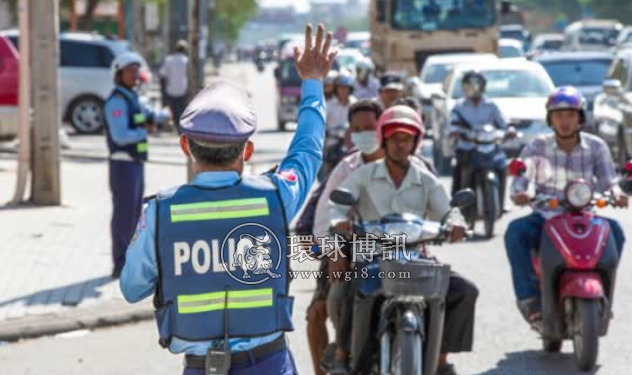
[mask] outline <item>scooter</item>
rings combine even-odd
[[[502,216],[501,197],[501,177],[497,171],[505,169],[507,164],[505,152],[500,145],[508,139],[520,136],[513,128],[508,131],[499,130],[492,125],[484,125],[481,130],[470,130],[460,127],[453,130],[453,136],[458,137],[464,142],[472,145],[472,149],[468,154],[469,164],[461,166],[461,184],[474,190],[476,194],[476,205],[463,213],[472,231],[475,227],[476,219],[483,219],[485,238],[492,238],[496,221]]]
[[[375,330],[380,349],[371,354],[371,362],[357,364],[370,370],[354,368],[351,372],[385,375],[434,375],[437,368],[442,339],[446,297],[450,278],[450,266],[429,257],[425,250],[425,243],[441,244],[447,239],[448,227],[443,223],[427,221],[415,215],[405,213],[388,215],[376,221],[363,221],[357,209],[358,201],[348,191],[336,190],[329,196],[332,202],[353,208],[356,217],[353,232],[359,235],[373,234],[377,237],[386,234],[392,236],[406,234],[404,253],[387,253],[386,244],[377,240],[376,252],[368,262],[357,262],[355,266],[367,275],[359,279],[358,291],[380,297],[379,318]],[[452,208],[462,208],[474,203],[475,197],[470,189],[456,193],[451,202]],[[384,278],[379,278],[379,272],[383,272]]]
[[[582,371],[589,371],[595,368],[598,354],[600,336],[606,335],[612,314],[612,306],[618,259],[618,255],[608,221],[595,215],[594,208],[603,208],[614,204],[612,196],[595,194],[592,184],[587,181],[581,179],[571,181],[567,184],[563,198],[547,195],[538,195],[532,201],[532,205],[536,207],[543,205],[553,209],[561,209],[560,214],[548,219],[545,223],[539,248],[533,251],[532,260],[540,283],[542,303],[542,326],[538,328],[541,332],[544,351],[557,352],[561,350],[563,340],[568,339],[573,340],[575,361]],[[520,175],[526,171],[526,165],[522,160],[516,159],[510,163],[509,168],[512,175]]]

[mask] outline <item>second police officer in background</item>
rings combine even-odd
[[[302,97],[297,130],[287,155],[280,164],[278,173],[259,176],[243,175],[244,162],[249,161],[254,149],[250,138],[256,130],[256,117],[248,95],[241,89],[226,81],[219,81],[206,88],[190,103],[182,118],[181,149],[192,160],[196,175],[192,183],[161,193],[149,203],[138,226],[138,236],[129,248],[129,256],[121,277],[121,288],[126,299],[131,302],[138,302],[154,293],[161,344],[174,353],[186,353],[184,375],[219,374],[271,374],[292,375],[297,373],[295,363],[286,343],[284,333],[293,329],[291,317],[292,299],[288,295],[289,278],[286,240],[288,224],[299,211],[310,190],[321,162],[325,124],[322,81],[327,75],[335,58],[335,53],[329,53],[332,38],[330,33],[324,38],[324,28],[320,25],[313,45],[311,25],[307,27],[304,53],[295,48],[296,67],[303,80]],[[265,235],[282,240],[269,246],[280,254],[275,266],[278,273],[259,284],[244,282],[253,279],[237,280],[227,267],[234,264],[232,259],[210,272],[210,258],[219,259],[218,247],[222,240],[238,242],[245,233],[235,238],[244,225],[266,228]],[[250,255],[262,265],[266,262],[264,254],[259,252],[262,240],[256,235],[259,240],[252,243],[241,259]],[[206,267],[200,266],[199,252],[190,250],[205,247]],[[251,269],[253,278],[259,274]]]
[[[144,187],[144,164],[148,156],[147,129],[151,129],[154,122],[163,122],[169,116],[165,113],[155,112],[143,106],[135,89],[139,81],[139,71],[143,64],[143,60],[137,53],[127,52],[115,57],[111,67],[115,88],[105,103],[104,109],[106,122],[107,143],[110,155],[109,160],[109,181],[112,194],[113,208],[111,224],[112,246],[112,254],[114,266],[112,276],[118,278],[125,262],[125,253],[133,234],[141,212]]]

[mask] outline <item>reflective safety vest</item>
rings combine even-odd
[[[236,185],[219,188],[207,188],[190,184],[157,195],[156,254],[159,271],[157,290],[154,300],[161,345],[167,347],[173,337],[189,341],[204,341],[217,339],[258,337],[277,332],[294,330],[291,319],[293,298],[288,295],[289,282],[287,248],[288,224],[278,189],[267,175],[243,177]]]
[[[146,138],[134,144],[120,145],[116,144],[113,140],[110,133],[109,125],[106,124],[107,141],[110,154],[121,151],[129,154],[135,161],[147,161],[148,157],[148,143]],[[147,119],[141,107],[133,102],[120,88],[116,87],[109,98],[116,96],[125,100],[128,110],[128,127],[130,130],[134,130],[144,126],[147,122]]]

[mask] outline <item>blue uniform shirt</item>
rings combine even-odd
[[[137,143],[147,138],[147,132],[144,128],[130,129],[128,122],[130,117],[128,112],[131,110],[128,106],[126,100],[116,95],[110,97],[106,102],[104,108],[104,112],[106,120],[106,124],[109,128],[110,134],[114,143],[122,146],[125,145]],[[117,86],[120,91],[135,105],[141,108],[147,119],[154,119],[161,123],[164,120],[165,114],[161,112],[155,112],[146,106],[142,105],[139,100],[138,94],[121,86]]]
[[[287,156],[283,159],[276,174],[272,176],[274,183],[278,186],[287,217],[288,223],[298,214],[311,189],[321,164],[325,124],[325,113],[322,83],[314,80],[305,80],[302,87],[302,102],[299,110],[298,127]],[[132,304],[154,294],[158,274],[155,256],[155,243],[154,239],[156,210],[155,202],[151,201],[146,206],[138,226],[137,232],[128,249],[126,262],[120,278],[120,286],[126,300]],[[233,185],[240,177],[237,172],[229,171],[225,172],[206,172],[198,174],[191,184],[207,187],[219,187]],[[171,352],[205,356],[212,342],[195,343],[173,338],[170,348]],[[282,335],[281,332],[262,337],[243,339],[230,339],[230,347],[233,352],[249,350],[253,348],[272,341]]]

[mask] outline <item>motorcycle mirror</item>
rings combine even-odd
[[[616,79],[608,79],[603,82],[602,87],[603,92],[607,94],[608,95],[613,95],[617,96],[622,94],[622,86],[620,81]]]
[[[464,189],[457,192],[455,194],[450,202],[450,205],[455,208],[464,208],[475,204],[476,200],[476,196],[472,190],[468,188],[469,189]]]
[[[355,207],[357,204],[357,200],[349,191],[343,190],[334,190],[330,195],[330,200],[335,203],[340,205],[347,206]]]
[[[514,159],[509,163],[508,170],[509,168],[509,173],[510,175],[515,177],[516,176],[522,175],[526,170],[526,165],[523,160],[519,159]]]

